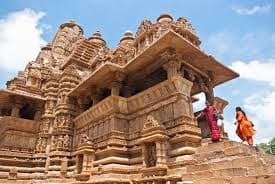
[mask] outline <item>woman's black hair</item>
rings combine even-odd
[[[241,109],[242,108],[238,106],[237,108],[236,106],[236,111],[241,111],[244,115],[246,118],[246,113]]]

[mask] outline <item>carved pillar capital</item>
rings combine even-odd
[[[198,80],[198,84],[200,89],[205,95],[207,101],[212,105],[213,105],[214,101],[214,93],[212,81],[209,79],[200,77]]]
[[[163,69],[167,71],[167,77],[168,79],[172,79],[173,77],[180,76],[180,72],[181,62],[178,60],[171,60],[169,61],[163,65]]]
[[[225,100],[219,97],[214,97],[214,104],[213,104],[215,108],[221,112],[222,114],[224,109],[228,104],[228,101]]]
[[[167,78],[170,79],[176,76],[180,75],[180,70],[181,64],[179,55],[177,54],[175,49],[171,48],[169,48],[164,51],[164,52],[160,54],[161,59],[163,60],[165,64],[163,65],[163,69],[166,70],[167,74]]]
[[[122,72],[116,71],[118,72],[114,72],[113,76],[113,80],[110,85],[111,85],[111,95],[119,96],[120,92],[120,90],[122,87],[122,81],[125,79],[126,75]]]

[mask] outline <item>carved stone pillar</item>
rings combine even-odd
[[[93,105],[97,104],[100,100],[99,90],[95,87],[92,87],[91,92],[91,100],[93,101]]]
[[[224,108],[228,105],[228,101],[225,100],[219,97],[214,97],[214,101],[213,105],[219,112],[223,113]],[[223,124],[220,128],[222,138],[223,138],[227,139],[228,137],[227,131],[226,133],[224,130],[224,126]]]
[[[84,98],[78,97],[77,99],[77,103],[79,107],[79,112],[83,112],[85,109]]]
[[[39,110],[38,109],[35,113],[34,118],[34,120],[39,121],[41,118],[41,114],[43,113]]]
[[[119,96],[121,87],[122,87],[122,81],[124,80],[125,76],[125,74],[121,72],[115,72],[113,75],[113,81],[111,83],[111,95]]]
[[[163,65],[164,70],[168,71],[167,72],[167,78],[170,79],[171,79],[177,76],[180,76],[180,69],[181,65],[180,61],[176,60],[172,60],[170,61],[169,61]]]
[[[161,141],[157,141],[156,144],[156,157],[157,161],[156,166],[162,166],[166,164],[167,160],[167,155],[166,151],[167,151],[166,145],[167,147],[166,142],[167,141],[163,140]]]
[[[11,115],[13,117],[20,117],[20,109],[24,106],[21,104],[15,104],[12,106],[12,110]]]
[[[198,81],[200,89],[205,95],[206,100],[212,105],[213,105],[214,101],[214,92],[212,82],[210,79],[203,78],[199,78],[199,81]]]
[[[119,96],[120,92],[120,90],[122,86],[121,82],[117,81],[113,81],[111,84],[111,95],[118,96]]]

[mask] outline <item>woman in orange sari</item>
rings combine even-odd
[[[237,120],[235,124],[237,124],[236,134],[239,136],[242,141],[248,141],[246,142],[250,145],[253,145],[253,140],[252,136],[256,133],[255,129],[252,127],[254,126],[251,121],[249,121],[247,117],[245,112],[239,107],[236,107],[236,120]]]

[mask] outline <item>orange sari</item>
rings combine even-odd
[[[241,140],[246,141],[247,141],[249,145],[253,145],[253,140],[252,136],[255,135],[256,131],[252,126],[251,122],[248,119],[241,111],[238,111],[236,114],[236,119],[238,123],[238,124],[237,128],[236,133],[240,138]]]

